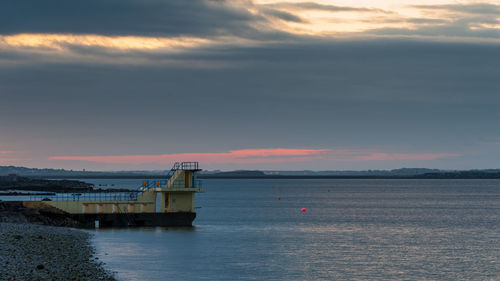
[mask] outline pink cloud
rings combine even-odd
[[[268,149],[250,149],[234,150],[226,152],[214,153],[184,153],[172,154],[150,155],[132,155],[110,156],[56,156],[47,158],[50,160],[61,160],[84,161],[115,164],[142,164],[149,163],[168,164],[177,161],[198,161],[202,163],[234,163],[238,164],[261,163],[301,162],[314,160],[322,158],[324,153],[331,151],[327,149],[296,149],[274,148]]]
[[[214,153],[185,153],[150,155],[122,155],[88,156],[54,156],[47,159],[52,160],[83,161],[112,164],[144,164],[148,163],[165,164],[170,164],[177,161],[198,161],[205,164],[223,163],[246,164],[271,163],[298,162],[305,162],[317,160],[327,160],[340,162],[371,161],[392,161],[411,160],[415,161],[432,160],[449,157],[458,157],[462,154],[442,153],[387,153],[361,150],[341,149],[334,150],[326,149],[298,149],[276,148],[268,148],[266,149],[245,149]]]
[[[0,154],[8,154],[17,153],[17,151],[9,150],[0,150]]]
[[[461,154],[439,153],[420,153],[422,154],[414,153],[371,153],[367,155],[359,155],[345,158],[344,161],[384,161],[407,160],[433,160],[441,158],[452,157],[456,157],[461,156]]]
[[[0,162],[10,162],[25,161],[30,160],[32,159],[18,158],[0,158]]]

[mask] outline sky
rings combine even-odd
[[[471,169],[500,168],[500,1],[461,1],[353,0],[349,1],[201,0],[44,0],[1,0],[0,5],[0,166],[10,165],[31,167],[97,170],[167,170],[175,161],[199,161],[202,168],[210,170],[260,169],[266,170],[356,170],[419,167],[447,169]]]

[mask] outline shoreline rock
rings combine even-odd
[[[24,192],[0,192],[0,196],[33,196],[31,195],[38,196],[54,196],[57,194],[55,193],[46,193],[40,192],[42,193]]]
[[[26,190],[33,191],[56,192],[89,192],[93,191],[94,184],[92,184],[74,180],[57,180],[39,179],[17,176],[19,175],[9,175],[7,176],[0,176],[0,190]]]
[[[95,256],[95,251],[90,242],[91,234],[76,229],[38,225],[23,223],[8,223],[0,222],[0,280],[99,280],[116,280],[112,274],[103,268],[103,264]]]
[[[42,225],[65,227],[79,227],[79,222],[75,221],[59,210],[55,209],[47,210],[25,207],[22,201],[7,201],[3,202],[0,202],[0,222],[13,223],[28,223]]]

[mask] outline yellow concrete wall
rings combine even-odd
[[[95,202],[93,203],[87,203],[83,204],[84,208],[84,213],[92,214],[97,213],[97,204],[95,204]]]
[[[74,201],[44,201],[48,204],[52,206],[62,210],[66,212],[74,214],[78,214],[83,212],[83,207],[82,202]],[[93,204],[89,204],[89,209],[90,209],[94,208],[94,211],[90,211],[90,213],[95,213],[95,206],[90,206]]]
[[[120,204],[114,204],[117,208],[115,213],[126,213],[129,211],[128,207],[129,209],[129,204],[127,203],[120,203],[122,204],[118,203]]]
[[[47,201],[42,201],[44,202],[38,201],[24,201],[23,204],[23,206],[30,208],[45,210],[50,212],[64,214],[65,212],[59,209],[54,207],[49,204],[46,204]]]
[[[168,212],[193,212],[194,210],[193,200],[194,194],[193,192],[185,192],[187,193],[181,192],[170,193],[170,204],[168,210]]]
[[[115,201],[57,201],[31,202],[27,201],[28,205],[32,204],[34,208],[42,209],[44,207],[42,205],[38,206],[33,205],[33,203],[45,204],[51,206],[68,213],[77,214],[84,213],[84,209],[87,209],[86,213],[92,214],[95,213],[122,213],[129,212],[129,204],[134,206],[130,209],[137,213],[142,212],[144,209],[147,212],[155,212],[155,206],[153,202],[143,201],[145,202],[137,201],[121,201],[119,204]],[[113,210],[113,206],[117,206],[120,210]]]
[[[108,204],[103,204],[102,211],[102,213],[112,213],[112,204],[110,203],[106,203]]]
[[[137,198],[137,203],[146,203],[149,205],[148,209],[150,212],[154,212],[155,211],[155,207],[154,205],[156,201],[156,192],[150,191],[146,191],[148,192],[145,192]],[[150,206],[152,202],[153,206]]]
[[[36,201],[32,202],[26,201],[25,203],[39,209],[54,207],[56,211],[60,210],[68,213],[77,214],[83,213],[85,208],[86,213],[121,213],[130,212],[139,213],[143,212],[150,213],[156,212],[156,196],[159,191],[162,194],[161,199],[160,212],[194,212],[194,192],[190,191],[183,192],[179,189],[187,185],[192,187],[192,172],[189,171],[177,170],[169,181],[167,185],[156,190],[144,192],[136,201],[58,201]],[[165,208],[165,197],[168,196],[168,208]],[[119,210],[113,207],[119,207]],[[173,192],[169,192],[171,188]]]
[[[97,213],[123,213],[127,212],[142,213],[140,212],[152,213],[156,212],[156,200],[146,201],[121,201],[118,203],[115,201],[42,201],[44,202],[36,201],[31,202],[29,201],[24,202],[25,206],[28,207],[40,209],[50,209],[54,206],[54,212],[61,211],[74,214],[79,214],[84,213],[84,209],[86,209],[86,213],[92,214]],[[174,212],[194,212],[194,192],[173,192],[171,193],[161,192],[161,211]],[[168,207],[165,211],[165,197],[168,193]],[[117,206],[120,210],[114,210],[113,206]],[[151,195],[147,197],[154,197]]]
[[[172,186],[177,187],[184,187],[185,185],[184,177],[185,173],[185,171],[181,170],[177,170],[169,181],[167,188],[168,187]]]

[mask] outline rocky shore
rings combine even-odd
[[[42,225],[72,227],[76,227],[80,224],[76,221],[71,219],[64,213],[54,208],[50,209],[38,209],[25,207],[22,201],[11,201],[9,202],[0,202],[0,222],[17,223],[29,223]]]
[[[110,188],[95,188],[93,184],[75,180],[54,180],[24,177],[16,175],[9,175],[5,176],[0,176],[0,196],[38,195],[44,195],[38,192],[46,192],[43,194],[66,193],[83,193],[90,192],[95,193],[126,192],[133,192],[136,190],[120,188],[119,187],[115,188],[113,183]],[[25,192],[18,192],[20,191],[27,191]],[[38,193],[33,193],[34,191]]]
[[[94,251],[90,244],[90,233],[74,229],[30,224],[0,223],[0,280],[116,280],[111,274],[102,268],[102,263],[94,255]]]
[[[89,192],[93,191],[93,184],[72,180],[57,180],[39,179],[33,178],[23,177],[16,175],[9,175],[7,176],[0,176],[0,190],[27,190],[32,191],[55,192]]]

